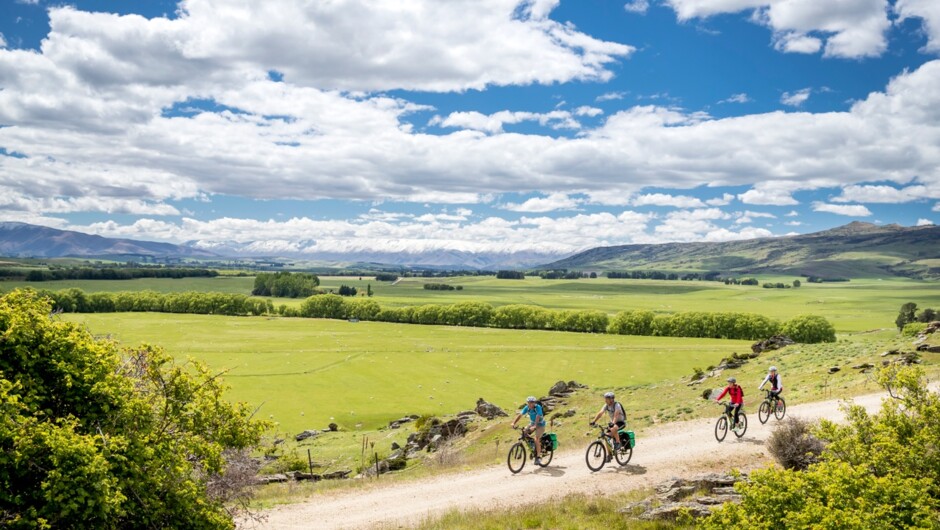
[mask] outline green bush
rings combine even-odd
[[[903,329],[901,332],[902,336],[907,337],[914,337],[916,336],[927,328],[928,323],[916,322],[912,322],[904,325]]]
[[[793,318],[784,323],[781,332],[795,341],[801,343],[835,342],[836,339],[834,326],[825,318],[817,315],[802,315]]]
[[[224,386],[203,364],[175,365],[170,354],[148,347],[120,352],[112,341],[97,340],[82,326],[49,318],[53,303],[31,290],[17,290],[0,298],[0,475],[0,517],[5,528],[171,528],[234,529],[229,503],[247,483],[227,482],[226,469],[258,444],[267,424],[250,420],[252,410],[242,404],[233,405],[223,401]]]
[[[633,310],[631,311],[623,311],[619,313],[611,320],[607,331],[612,334],[629,335],[647,336],[651,334],[651,324],[655,315],[653,312],[644,310]]]

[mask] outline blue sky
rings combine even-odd
[[[247,7],[233,0],[123,2],[2,0],[0,11],[0,218],[120,237],[237,246],[253,252],[331,255],[378,250],[396,252],[464,251],[561,255],[597,245],[683,241],[715,241],[809,232],[856,221],[929,225],[940,215],[940,3],[929,0],[630,0],[485,0],[306,3],[274,0]]]

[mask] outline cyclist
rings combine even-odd
[[[615,400],[615,394],[611,392],[604,393],[605,404],[595,416],[590,425],[595,426],[597,421],[603,414],[607,413],[610,420],[607,433],[614,442],[614,450],[617,451],[620,447],[620,440],[618,430],[625,428],[626,422],[625,410],[620,402]],[[608,454],[608,461],[612,457]]]
[[[521,409],[519,413],[513,421],[511,427],[515,429],[517,423],[523,415],[529,415],[530,424],[525,428],[528,435],[532,436],[534,431],[535,453],[535,465],[541,465],[540,457],[541,453],[540,440],[544,432],[546,424],[545,425],[543,409],[534,396],[529,396],[526,401],[526,405]]]
[[[771,366],[767,375],[759,386],[758,391],[762,390],[763,386],[769,382],[770,383],[771,399],[773,399],[775,404],[776,404],[778,398],[783,389],[781,378],[777,370],[776,366]]]
[[[736,378],[730,377],[726,380],[729,384],[716,399],[716,402],[720,402],[723,397],[728,394],[734,411],[733,422],[733,427],[737,427],[739,420],[739,413],[744,404],[743,396],[744,397],[743,388],[736,383]]]

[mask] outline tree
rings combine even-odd
[[[341,296],[357,296],[358,290],[354,287],[348,286],[344,284],[340,286],[337,293]]]
[[[834,326],[827,320],[823,317],[815,315],[801,315],[791,319],[784,323],[781,332],[797,342],[806,343],[835,342],[836,339]]]
[[[177,365],[165,351],[149,347],[120,351],[112,341],[98,340],[80,325],[50,318],[51,301],[30,290],[17,290],[0,298],[0,411],[0,519],[7,528],[48,528],[78,526],[93,528],[188,528],[211,529],[235,528],[228,504],[241,496],[247,483],[231,483],[236,467],[251,464],[246,452],[257,445],[267,424],[251,420],[251,411],[243,404],[228,404],[222,397],[226,387],[203,364]]]
[[[371,298],[373,295],[374,294],[372,288],[371,289],[371,284],[367,284],[367,296]]]
[[[793,279],[792,286],[795,288],[800,288],[801,286],[802,285],[800,280],[799,279],[795,279],[794,281]]]
[[[895,323],[899,331],[903,329],[905,324],[916,320],[915,315],[917,307],[917,303],[909,302],[902,305],[899,311],[898,317],[896,318]]]

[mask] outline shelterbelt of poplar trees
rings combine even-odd
[[[166,294],[149,291],[87,294],[77,288],[43,293],[52,299],[57,310],[82,313],[123,312],[129,311],[232,315],[236,316],[274,314],[287,317],[346,319],[414,324],[618,334],[625,335],[761,340],[777,334],[784,334],[801,343],[835,342],[835,329],[826,318],[815,315],[803,315],[781,321],[759,314],[735,312],[692,312],[660,313],[644,310],[623,311],[611,316],[599,310],[552,310],[537,306],[515,304],[496,307],[484,302],[467,302],[399,307],[384,307],[374,300],[366,298],[349,299],[334,294],[322,294],[309,297],[298,307],[279,306],[275,308],[271,302],[238,294],[187,292]]]

